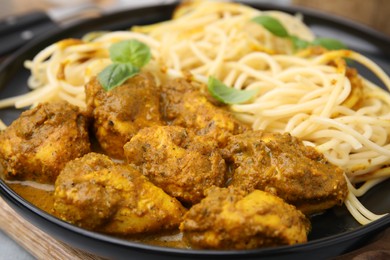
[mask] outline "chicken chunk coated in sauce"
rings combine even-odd
[[[93,116],[94,120],[94,129],[97,140],[105,152],[111,156],[119,159],[123,159],[123,145],[127,142],[141,129],[145,127],[161,124],[159,106],[159,100],[160,94],[153,77],[147,73],[141,73],[129,79],[123,84],[109,91],[105,91],[96,78],[86,85],[86,100],[89,114]]]
[[[138,171],[132,166],[115,163],[107,156],[95,153],[89,153],[83,157],[72,161],[67,164],[59,176],[55,184],[54,203],[55,214],[64,220],[84,228],[101,232],[114,234],[127,235],[161,231],[178,227],[186,210],[176,199],[168,195],[161,189],[155,186],[150,182]]]
[[[269,133],[258,131],[250,131],[243,134],[237,135],[230,138],[228,145],[224,151],[224,155],[227,161],[232,165],[233,175],[230,185],[238,187],[250,191],[257,189],[264,190],[282,198],[287,202],[294,205],[304,213],[309,214],[323,211],[336,205],[342,204],[346,197],[348,192],[346,181],[344,175],[343,170],[327,161],[323,155],[315,150],[315,148],[306,146],[299,140],[289,134]]]
[[[128,142],[124,147],[127,162],[138,166],[144,175],[148,177],[154,184],[161,188],[169,194],[186,204],[194,204],[200,201],[204,196],[204,191],[208,188],[214,185],[221,186],[225,185],[226,166],[215,141],[209,137],[203,136],[198,136],[184,128],[177,126],[158,126],[143,129]]]
[[[0,163],[4,168],[5,179],[29,180],[44,183],[54,183],[58,175],[67,162],[78,157],[82,156],[90,151],[90,143],[87,128],[87,119],[80,111],[78,107],[72,105],[64,101],[56,101],[58,102],[43,103],[34,108],[24,112],[7,128],[0,135]]]
[[[258,190],[254,190],[249,194],[242,190],[231,187],[227,188],[219,188],[215,187],[208,190],[207,195],[200,203],[192,207],[186,214],[180,228],[184,235],[184,239],[194,248],[207,249],[249,249],[282,245],[289,245],[306,242],[310,224],[304,215],[293,206],[288,204],[281,199],[269,193]]]
[[[168,124],[180,126],[193,130],[196,134],[209,136],[217,140],[220,146],[224,146],[228,137],[235,134],[241,133],[249,127],[237,121],[232,114],[220,107],[213,104],[202,91],[201,86],[196,86],[183,79],[174,79],[162,85],[162,98],[161,107],[164,120],[168,121]]]

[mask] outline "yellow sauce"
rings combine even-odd
[[[7,185],[23,198],[40,209],[52,215],[56,215],[53,209],[54,201],[53,193],[54,193],[54,185],[44,185],[36,183],[29,181],[11,181],[13,182],[6,181]],[[188,245],[184,242],[182,238],[182,233],[178,230],[167,232],[157,234],[147,235],[127,237],[121,237],[121,238],[132,241],[137,242],[153,245],[166,247],[183,248],[188,248]]]

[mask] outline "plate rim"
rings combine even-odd
[[[132,241],[92,231],[81,228],[64,221],[42,210],[22,197],[10,188],[3,179],[0,178],[0,194],[8,203],[10,199],[16,201],[17,204],[54,224],[83,236],[93,239],[98,239],[101,241],[121,246],[132,247],[136,249],[179,255],[193,255],[216,256],[236,255],[241,256],[249,255],[264,256],[283,253],[292,253],[298,250],[311,251],[328,244],[330,245],[354,238],[361,233],[361,235],[367,233],[367,230],[374,231],[386,226],[390,226],[390,214],[363,226],[360,226],[355,229],[327,237],[317,239],[303,243],[292,245],[264,248],[245,250],[210,250],[186,249],[158,246]],[[19,210],[14,205],[9,205],[17,211]]]

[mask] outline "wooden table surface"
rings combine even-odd
[[[333,0],[329,1],[319,0],[269,0],[269,2],[278,3],[289,3],[294,5],[308,7],[332,13],[367,25],[390,36],[390,20],[388,18],[390,7],[390,1],[386,0],[372,0],[368,1],[354,0]],[[35,9],[46,10],[53,8],[78,3],[94,3],[102,7],[107,7],[119,2],[127,2],[124,0],[28,0],[28,4],[26,4],[26,0],[2,0],[1,3],[0,14],[0,18],[12,14],[19,14],[28,12]],[[135,2],[138,0],[126,0],[131,1]]]
[[[85,260],[101,260],[102,258],[95,256],[73,248],[51,237],[27,221],[16,212],[0,197],[0,229],[30,253],[37,259],[64,259]]]
[[[38,259],[101,259],[101,258],[70,247],[46,234],[21,217],[0,198],[0,227],[5,233]],[[58,3],[62,4],[80,1],[83,2],[94,2],[102,6],[108,6],[114,3],[114,0],[99,0],[95,1],[81,0],[68,0],[64,1],[56,0],[29,0],[27,5],[25,0],[7,0],[1,2],[0,14],[0,18],[13,14],[21,14],[26,13],[32,10],[46,10],[54,7],[58,7]],[[329,3],[333,1],[315,1],[293,0],[289,2],[305,5],[313,6],[313,2],[318,2]],[[384,32],[390,34],[390,25],[387,27],[389,19],[375,28]],[[333,13],[340,14],[340,1],[344,1],[344,6],[346,1],[342,0],[333,0],[335,6],[339,6]],[[330,5],[317,4],[325,10],[332,11]],[[373,25],[372,21],[361,21],[359,22],[364,22],[368,25]],[[385,241],[390,241],[390,230],[386,233],[389,239]],[[390,246],[386,246],[382,249],[390,251]],[[361,5],[364,2],[373,2],[371,1],[360,1]],[[388,6],[390,1],[385,1]],[[351,3],[358,2],[350,0]],[[45,243],[40,243],[40,241],[45,241]],[[349,256],[344,259],[349,259]],[[388,256],[390,257],[390,252]]]

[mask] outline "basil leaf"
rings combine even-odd
[[[111,60],[115,63],[115,62],[120,63],[131,63],[136,67],[140,68],[147,64],[151,58],[151,54],[150,49],[147,45],[137,40],[125,40],[127,41],[122,41],[111,45],[110,50],[109,48],[110,56]]]
[[[340,41],[330,38],[316,38],[312,43],[312,45],[321,46],[329,50],[334,50],[347,49],[346,45]]]
[[[317,46],[321,46],[329,50],[348,49],[342,42],[335,39],[329,38],[316,38],[313,42],[309,42],[302,39],[294,35],[290,35],[284,27],[277,19],[270,16],[265,15],[261,15],[256,17],[252,18],[252,21],[257,23],[261,25],[273,34],[279,37],[285,38],[288,37],[292,42],[296,50],[304,49],[312,45]]]
[[[112,44],[109,50],[111,59],[113,63],[105,68],[105,69],[98,74],[98,80],[104,89],[108,91],[120,85],[124,82],[129,78],[137,74],[143,66],[147,64],[151,58],[151,53],[149,47],[145,44],[136,40],[127,40]]]
[[[254,96],[257,92],[257,90],[238,90],[227,86],[214,77],[209,77],[208,82],[208,90],[213,97],[217,100],[225,104],[233,104],[242,103],[248,100]]]
[[[289,35],[288,31],[284,28],[284,27],[277,19],[270,16],[264,15],[259,15],[261,16],[254,17],[252,20],[252,21],[261,25],[265,28],[270,32],[275,35],[281,37],[288,37]]]
[[[105,68],[104,70],[99,73],[97,77],[104,90],[108,91],[120,85],[124,82],[129,78],[135,75],[139,72],[139,69],[131,64],[132,63],[113,63]]]
[[[310,46],[310,42],[304,40],[296,36],[290,36],[291,42],[292,40],[293,45],[296,50],[308,48],[306,47]]]

